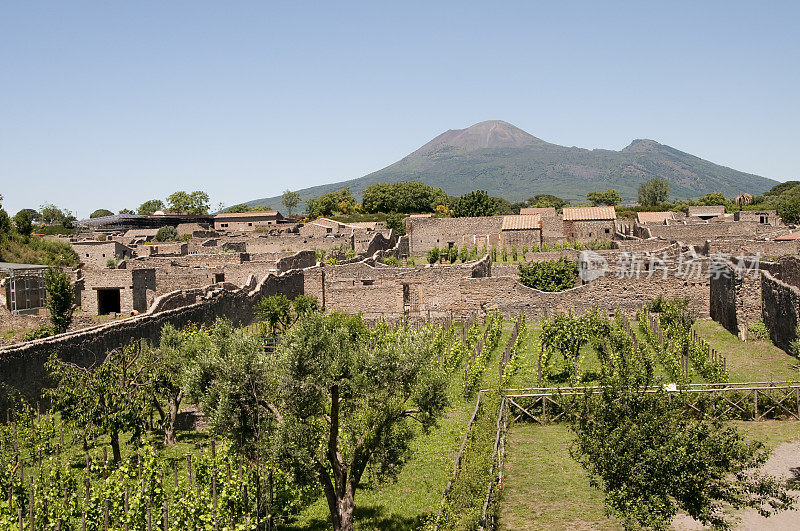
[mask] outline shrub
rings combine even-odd
[[[325,263],[328,265],[338,265],[339,262],[338,259],[332,257],[325,260]]]
[[[430,249],[427,254],[427,259],[429,264],[434,264],[438,262],[440,258],[440,251],[438,247],[433,247],[435,248]]]
[[[573,248],[577,251],[582,251],[584,248],[583,244],[579,241],[575,241],[573,245]]]
[[[109,258],[106,263],[106,267],[110,269],[114,269],[117,267],[118,263],[117,259],[113,258]]]
[[[407,260],[407,265],[410,267],[415,267],[415,261],[413,257],[408,257]]]
[[[37,339],[45,338],[54,335],[54,331],[52,327],[47,325],[43,325],[39,327],[32,329],[25,333],[23,337],[23,341],[29,341]]]
[[[578,263],[564,258],[556,260],[537,262],[526,265],[520,265],[520,282],[524,285],[541,291],[554,292],[563,291],[573,287],[578,274]]]
[[[380,262],[386,265],[394,267],[400,267],[401,265],[401,261],[395,257],[393,256],[386,256],[382,258],[381,257]]]
[[[516,246],[512,246],[512,260],[516,262],[518,259],[518,253],[517,248]]]
[[[459,258],[462,263],[466,262],[467,261],[469,256],[469,252],[468,248],[466,245],[462,246],[459,254]]]
[[[455,263],[458,259],[458,248],[457,246],[453,246],[448,249],[447,253],[449,262],[452,264]]]
[[[541,251],[544,252],[548,252],[549,250],[548,244],[547,243],[543,243],[541,247]]]
[[[508,260],[508,255],[507,250],[505,246],[503,246],[501,253],[501,257],[503,262],[507,262]]]
[[[770,340],[769,332],[763,320],[764,319],[760,319],[748,327],[748,332],[750,337],[757,340]]]

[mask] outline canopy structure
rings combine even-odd
[[[0,262],[0,285],[4,289],[0,292],[6,300],[1,302],[11,311],[16,313],[22,311],[35,309],[44,307],[46,296],[44,273],[48,266],[33,264],[23,264]]]

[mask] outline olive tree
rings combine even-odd
[[[430,330],[390,329],[383,327],[371,332],[360,317],[336,314],[311,313],[297,323],[285,336],[281,353],[276,361],[277,386],[274,399],[265,406],[273,413],[295,466],[314,473],[324,492],[335,530],[352,530],[355,505],[355,492],[369,463],[380,477],[397,473],[407,455],[414,432],[411,422],[419,422],[425,430],[434,424],[446,405],[446,378],[438,362]]]

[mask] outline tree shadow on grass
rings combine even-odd
[[[426,514],[421,514],[410,517],[405,517],[394,513],[388,514],[384,507],[378,506],[367,506],[365,507],[356,507],[355,514],[355,528],[361,530],[379,529],[383,531],[404,531],[416,529],[422,526],[425,520]],[[329,519],[322,519],[317,518],[305,521],[302,526],[298,525],[290,525],[284,528],[288,530],[298,530],[300,529],[314,531],[330,530],[332,526]]]

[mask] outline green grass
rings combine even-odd
[[[568,455],[572,437],[566,424],[539,425],[519,423],[511,428],[507,436],[503,486],[498,514],[499,530],[619,529],[623,526],[617,521],[604,515],[604,496],[601,491],[591,486],[583,468]]]
[[[800,380],[800,373],[796,367],[800,363],[797,359],[775,346],[769,341],[754,341],[742,342],[736,336],[714,321],[709,319],[698,319],[694,326],[694,330],[713,348],[726,357],[728,380],[732,382],[763,381],[763,382]]]
[[[499,530],[519,529],[530,530],[589,529],[622,529],[622,524],[618,519],[609,517],[604,512],[604,493],[591,485],[584,470],[570,457],[569,450],[573,437],[566,423],[544,425],[517,423],[510,428],[507,436],[504,481],[498,514]],[[780,444],[800,440],[800,421],[788,420],[768,420],[764,421],[735,421],[729,422],[748,438],[763,441],[768,449],[773,449]]]

